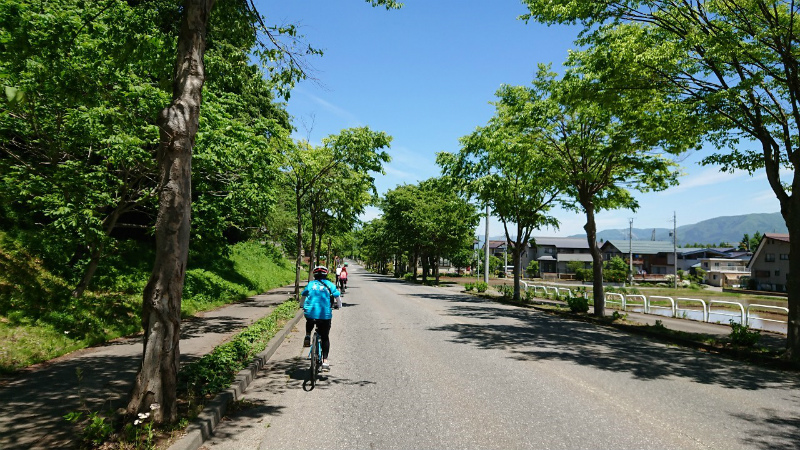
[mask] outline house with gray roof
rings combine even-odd
[[[662,275],[675,274],[675,249],[672,241],[633,240],[609,240],[600,245],[604,260],[609,260],[616,256],[620,257],[628,263],[631,252],[633,257],[633,270],[635,274],[645,274]],[[695,249],[688,249],[678,248],[678,269],[682,268],[680,256],[686,251]]]
[[[789,234],[765,233],[762,238],[748,264],[756,289],[781,292],[786,292],[786,286],[789,275]]]
[[[567,264],[572,261],[580,261],[584,263],[584,268],[590,268],[592,260],[589,245],[586,238],[539,237],[533,237],[533,245],[530,245],[523,260],[523,268],[527,267],[531,260],[536,260],[539,264],[540,273],[544,276],[548,274],[557,276],[571,272],[567,269]]]

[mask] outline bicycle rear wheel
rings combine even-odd
[[[318,372],[319,372],[320,368],[321,361],[319,359],[318,342],[319,338],[317,333],[315,331],[314,335],[311,350],[310,380],[312,389],[315,385]]]

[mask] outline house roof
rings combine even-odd
[[[781,233],[765,233],[762,237],[751,258],[748,262],[747,267],[751,267],[751,264],[758,260],[759,255],[764,247],[766,240],[770,239],[783,242],[789,244],[789,235]]]
[[[592,255],[589,253],[562,253],[557,255],[557,260],[568,262],[573,261],[592,262]]]
[[[608,245],[612,246],[622,253],[628,253],[629,247],[634,254],[647,254],[672,253],[674,249],[674,243],[669,241],[632,240],[634,241],[624,240],[608,240],[603,244],[602,248],[607,248]],[[682,253],[685,249],[677,249]]]
[[[784,242],[789,243],[789,234],[781,233],[766,233],[761,237],[763,238],[767,238]]]
[[[588,249],[589,245],[586,238],[575,238],[553,237],[533,237],[534,240],[537,246],[554,246],[558,248]]]

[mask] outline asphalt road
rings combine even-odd
[[[331,337],[331,372],[310,392],[302,388],[307,375],[306,350],[302,349],[302,320],[249,388],[239,410],[224,420],[204,449],[364,448],[409,448],[682,449],[799,449],[800,441],[800,378],[797,373],[766,370],[695,350],[680,348],[613,330],[551,316],[538,311],[493,303],[445,289],[406,284],[353,267],[343,309],[335,312]]]

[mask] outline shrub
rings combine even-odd
[[[488,288],[488,283],[484,282],[479,282],[475,284],[475,289],[476,287],[477,292],[482,293],[486,292],[486,291]]]
[[[574,313],[584,313],[588,312],[589,308],[588,299],[581,297],[570,297],[566,300],[570,310]]]
[[[513,299],[514,293],[514,287],[510,285],[504,285],[498,286],[498,290],[501,294],[503,299],[504,300],[508,301]]]
[[[524,299],[525,303],[532,303],[534,298],[534,293],[532,289],[530,290],[525,290],[524,295]]]
[[[531,260],[528,265],[526,269],[527,274],[529,278],[533,278],[538,275],[539,271],[539,265],[538,261],[532,260]]]
[[[182,368],[179,374],[179,385],[181,389],[185,389],[189,397],[197,398],[215,394],[226,388],[234,381],[236,374],[248,364],[255,355],[263,350],[271,338],[279,331],[279,327],[282,321],[292,318],[299,307],[298,301],[289,300],[274,309],[270,315],[257,321],[241,332],[228,342],[217,347],[210,353]]]
[[[475,284],[473,283],[466,283],[464,286],[465,290],[469,292],[470,292],[475,288]]]
[[[403,275],[403,279],[406,281],[413,281],[414,279],[414,275],[411,273],[407,273]]]
[[[740,324],[731,319],[730,321],[731,331],[730,336],[731,342],[735,345],[750,347],[754,346],[761,338],[760,330],[750,330],[750,326]]]
[[[605,281],[616,282],[624,282],[628,276],[629,272],[629,268],[623,259],[618,256],[616,256],[609,260],[604,262],[603,276]]]

